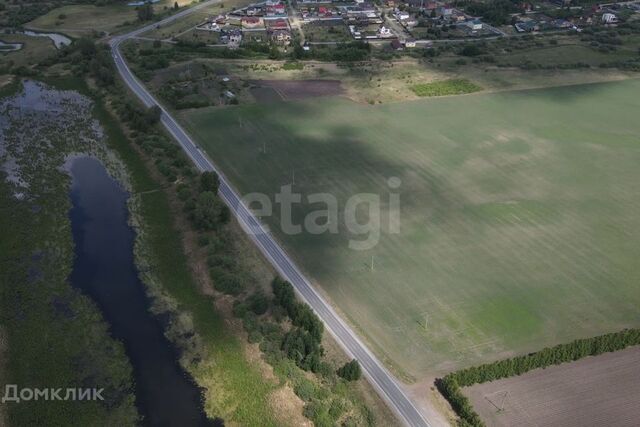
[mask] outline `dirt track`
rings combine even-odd
[[[338,95],[344,92],[340,81],[336,80],[257,80],[252,82],[262,87],[267,87],[273,89],[281,96],[283,100],[291,100],[302,99],[312,97]]]
[[[475,409],[489,426],[561,426],[565,427],[580,426],[639,426],[640,419],[640,345],[622,351],[591,357],[575,362],[532,371],[524,375],[465,388],[463,393],[469,397]]]

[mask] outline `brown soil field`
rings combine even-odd
[[[339,95],[344,92],[340,81],[336,80],[257,80],[250,83],[273,89],[285,100],[294,100],[303,99],[311,97]]]
[[[640,425],[640,350],[640,346],[635,346],[621,351],[583,359],[579,361],[532,371],[523,375],[473,386],[463,389],[463,393],[470,399],[475,409],[488,426],[561,426],[565,427],[606,426],[610,427],[635,426]]]

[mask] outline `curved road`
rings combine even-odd
[[[358,360],[368,380],[404,423],[411,426],[430,426],[392,375],[358,338],[356,334],[336,313],[333,309],[316,291],[290,258],[271,235],[267,232],[241,201],[239,196],[221,172],[207,157],[163,106],[153,97],[141,82],[137,80],[126,63],[119,49],[122,42],[154,28],[159,25],[164,25],[221,0],[210,0],[188,9],[181,11],[162,21],[144,27],[122,36],[115,37],[110,41],[113,57],[119,73],[126,84],[147,107],[158,106],[162,109],[161,122],[181,146],[200,171],[215,171],[220,177],[220,195],[248,234],[264,255],[282,276],[291,283],[297,292],[313,309],[322,320],[327,328],[348,355]]]

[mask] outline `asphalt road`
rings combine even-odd
[[[222,173],[203,152],[169,113],[149,92],[141,82],[137,80],[126,63],[119,49],[121,43],[128,38],[134,37],[159,25],[164,25],[221,0],[211,0],[180,12],[160,22],[141,28],[122,36],[115,37],[110,41],[113,57],[119,73],[126,84],[147,107],[158,106],[162,109],[161,122],[181,146],[200,171],[215,171],[220,177],[219,194],[248,234],[264,255],[281,275],[291,283],[301,298],[308,303],[325,324],[327,329],[346,352],[350,356],[358,360],[367,379],[404,424],[412,426],[430,426],[393,376],[359,339],[356,334],[336,313],[331,306],[316,291],[277,242],[263,227],[241,201],[239,196]]]

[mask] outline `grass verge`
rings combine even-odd
[[[480,91],[483,88],[465,79],[450,79],[448,80],[438,81],[430,83],[418,84],[411,86],[411,90],[418,96],[423,97],[428,97],[467,94]]]

